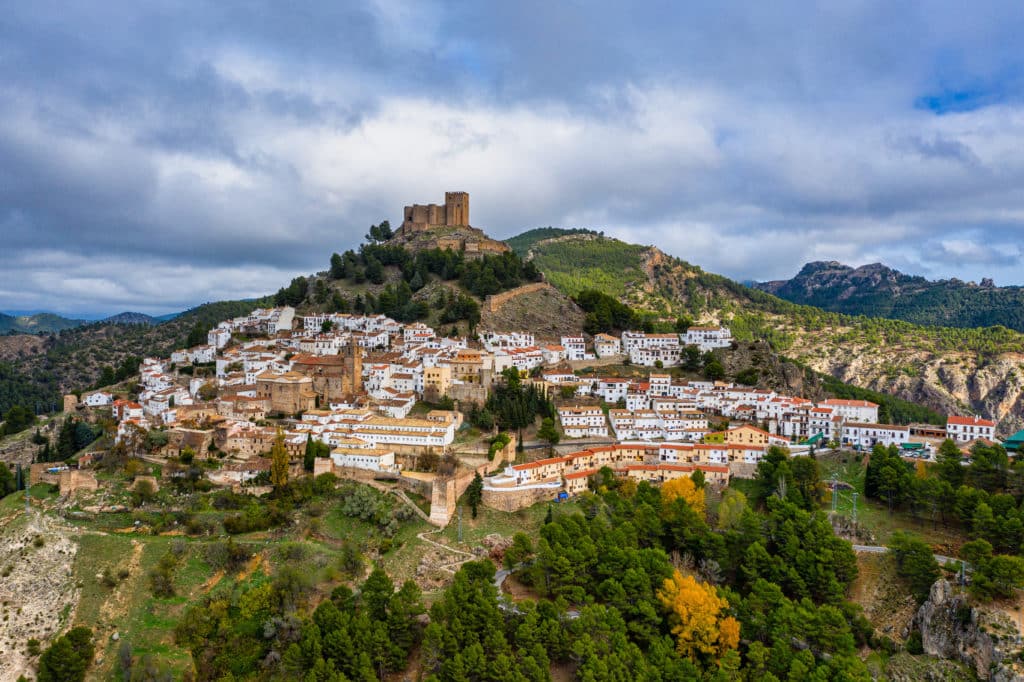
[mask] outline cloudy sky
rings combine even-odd
[[[83,315],[135,310],[163,314],[207,301],[271,293],[294,276],[324,268],[331,253],[356,246],[371,223],[400,220],[403,204],[440,202],[446,189],[471,192],[472,223],[502,238],[536,226],[588,227],[663,250],[736,279],[788,278],[807,260],[882,261],[913,274],[1023,284],[1024,186],[1024,4],[1018,2],[820,2],[681,3],[519,2],[508,3],[399,1],[298,3],[58,2],[10,3],[0,18],[0,310],[44,309]]]

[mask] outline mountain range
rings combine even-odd
[[[67,318],[57,314],[45,312],[15,315],[0,312],[0,334],[14,333],[19,334],[31,334],[57,332],[75,328],[85,325],[96,324],[153,325],[173,319],[182,313],[174,313],[156,317],[136,312],[124,312],[98,320],[90,320]]]
[[[1024,287],[996,287],[990,279],[983,279],[980,284],[953,279],[929,280],[923,277],[905,274],[880,263],[853,267],[835,261],[807,263],[793,279],[754,283],[754,287],[793,302],[851,315],[863,315],[903,320],[917,324],[959,327],[981,327],[999,325],[1024,332]]]

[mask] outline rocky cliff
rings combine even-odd
[[[1019,659],[1021,648],[1018,642],[1018,630],[1012,619],[1006,614],[996,610],[972,607],[966,598],[949,581],[941,580],[933,584],[928,600],[920,608],[914,618],[914,626],[920,633],[925,654],[963,662],[974,669],[979,678],[996,682],[1024,682],[1024,670]]]

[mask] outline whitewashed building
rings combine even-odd
[[[958,442],[966,442],[981,438],[994,441],[995,422],[972,416],[950,416],[947,418],[946,437]]]
[[[578,406],[570,407],[558,407],[558,415],[565,435],[570,438],[597,437],[608,437],[607,424],[604,413],[600,407],[596,406],[582,407]]]

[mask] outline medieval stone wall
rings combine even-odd
[[[496,312],[505,304],[516,297],[548,289],[553,289],[552,285],[546,282],[537,282],[524,285],[508,291],[492,295],[486,297],[485,304],[490,312]]]
[[[559,491],[554,489],[525,489],[506,492],[484,490],[482,499],[482,503],[486,506],[500,511],[513,512],[529,507],[541,501],[553,501]]]

